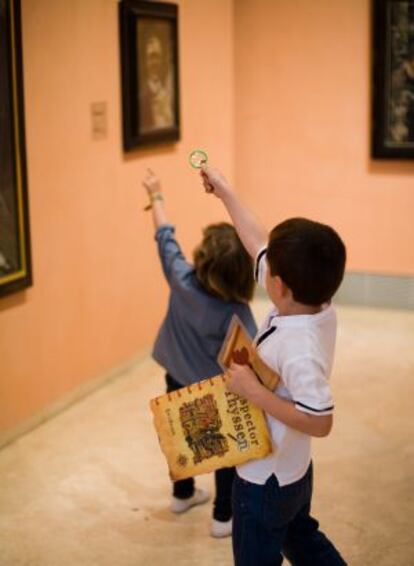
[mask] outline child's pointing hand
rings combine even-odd
[[[147,191],[148,195],[156,194],[160,194],[162,192],[160,180],[158,178],[151,169],[147,168],[147,174],[145,178],[142,183],[145,188]]]

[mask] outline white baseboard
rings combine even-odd
[[[345,276],[342,284],[335,297],[335,302],[339,304],[344,304],[408,310],[414,310],[414,276],[398,276],[364,273],[348,272]]]

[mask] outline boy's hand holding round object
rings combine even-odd
[[[203,166],[207,165],[208,160],[208,156],[205,151],[200,149],[196,149],[190,153],[189,158],[189,162],[191,166],[197,169],[201,169]],[[214,192],[214,189],[208,182],[205,175],[201,172],[203,180],[203,184],[207,193],[211,193]]]

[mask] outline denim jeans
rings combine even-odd
[[[284,557],[294,566],[342,566],[347,564],[332,544],[319,529],[319,524],[310,514],[312,491],[312,464],[303,478],[286,486],[280,487],[274,474],[262,485],[253,484],[236,476],[233,485],[233,549],[235,566],[274,566],[281,565]]]
[[[215,471],[215,499],[213,503],[213,518],[219,521],[228,521],[232,516],[232,487],[235,474],[235,467],[225,468]],[[195,482],[193,477],[173,482],[173,495],[180,499],[186,499],[190,497],[194,494],[195,486]],[[166,374],[167,393],[183,387],[180,383],[175,380],[172,376]]]

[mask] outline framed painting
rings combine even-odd
[[[178,21],[178,9],[176,4],[143,1],[139,0],[121,0],[119,7],[122,94],[123,128],[123,145],[126,152],[141,146],[155,143],[172,142],[180,138],[178,37],[177,29]]]
[[[373,0],[373,62],[372,69],[373,77],[372,100],[372,157],[377,158],[383,158],[410,159],[414,158],[414,0]]]
[[[0,0],[0,123],[0,297],[18,291],[32,284],[30,247],[25,148],[21,37],[20,14],[20,0]]]

